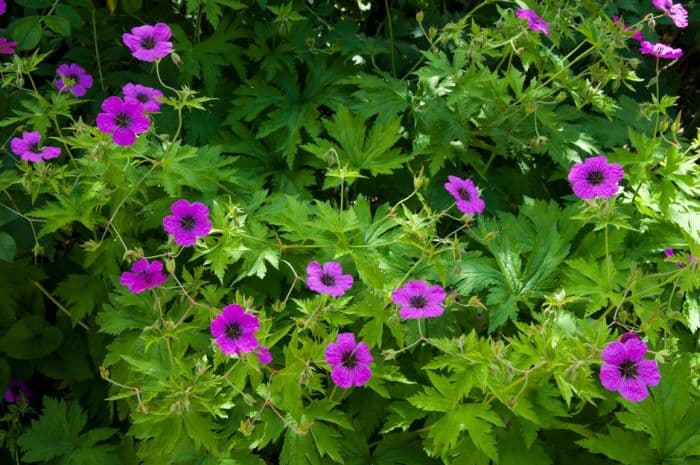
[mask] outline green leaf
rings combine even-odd
[[[594,438],[577,441],[578,444],[595,453],[599,453],[626,465],[655,465],[659,463],[656,459],[656,454],[646,445],[644,436],[640,434],[624,430],[610,425],[608,435],[599,435]]]
[[[54,326],[48,325],[44,319],[36,315],[26,315],[14,323],[0,339],[0,350],[5,352],[9,356],[16,359],[27,360],[39,358],[46,356],[58,348],[61,344],[63,339],[63,335],[60,329]]]
[[[73,324],[75,324],[86,316],[93,312],[104,299],[106,294],[101,282],[93,276],[71,274],[64,280],[59,283],[55,290],[56,295],[62,298],[67,304],[67,308],[70,312]]]
[[[12,31],[12,38],[19,43],[18,48],[20,50],[29,50],[37,46],[41,38],[42,33],[41,26],[42,16],[27,16],[13,21],[11,29]]]
[[[70,37],[71,33],[71,27],[70,23],[66,18],[59,16],[51,15],[44,18],[46,26],[57,34],[63,37]]]
[[[4,232],[0,231],[0,260],[8,262],[12,262],[13,259],[16,252],[16,244],[13,238],[8,234]]]

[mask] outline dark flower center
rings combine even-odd
[[[33,143],[28,146],[28,150],[33,153],[38,154],[42,151],[41,150],[38,142],[34,143]]]
[[[604,175],[602,171],[597,170],[589,172],[586,178],[586,179],[588,183],[594,186],[596,186],[600,184],[604,181]]]
[[[464,188],[460,188],[458,191],[459,196],[462,200],[469,201],[471,197],[470,193],[465,189]]]
[[[139,93],[136,97],[137,100],[142,103],[146,103],[150,101],[149,96],[143,93]]]
[[[427,302],[427,300],[424,296],[420,295],[419,296],[415,296],[411,298],[409,303],[411,307],[418,308],[420,309],[426,306]]]
[[[329,274],[324,274],[321,276],[320,281],[326,286],[334,286],[336,282],[336,281],[335,277]]]
[[[140,273],[145,283],[149,285],[152,284],[153,280],[153,278],[152,274],[147,271],[144,271]]]
[[[142,48],[149,50],[153,49],[156,45],[156,40],[152,37],[142,38],[140,44]]]
[[[191,231],[194,229],[196,222],[192,215],[186,215],[181,218],[180,223],[181,227],[186,231]]]
[[[238,339],[241,335],[242,335],[243,331],[241,327],[238,323],[229,323],[226,328],[225,334],[230,338],[234,340]]]
[[[131,120],[130,116],[126,113],[124,112],[120,113],[115,116],[116,124],[119,128],[128,128],[130,124]]]
[[[358,365],[359,363],[354,350],[352,351],[348,351],[343,354],[341,363],[342,365],[343,366],[347,368],[352,369]]]
[[[625,360],[620,366],[621,376],[626,379],[635,379],[637,376],[637,364],[629,360]]]

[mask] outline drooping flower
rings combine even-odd
[[[62,92],[69,92],[78,97],[82,97],[93,85],[93,77],[85,71],[80,65],[73,63],[59,65],[57,69],[58,78],[55,83],[56,88]]]
[[[7,403],[18,403],[22,397],[23,398],[28,401],[31,396],[31,390],[25,381],[17,379],[14,379],[9,382],[8,387],[4,394],[4,398]]]
[[[10,55],[14,53],[14,47],[16,47],[18,43],[15,41],[9,41],[4,37],[0,36],[0,55]]]
[[[643,36],[641,32],[636,30],[631,27],[627,26],[625,23],[620,20],[619,16],[614,15],[616,16],[613,16],[613,22],[616,24],[620,25],[623,30],[631,31],[635,31],[632,37],[631,38],[636,41],[640,43],[643,39]]]
[[[142,61],[153,62],[162,58],[170,54],[173,48],[172,44],[169,40],[173,34],[169,26],[163,23],[158,23],[152,26],[150,25],[145,25],[132,28],[130,33],[124,33],[122,36],[123,43],[129,48],[133,56]]]
[[[642,54],[654,56],[658,58],[669,59],[677,59],[683,56],[683,51],[679,48],[673,48],[664,44],[660,43],[656,43],[654,44],[648,41],[642,41],[640,44],[640,51]]]
[[[353,386],[364,386],[370,379],[372,374],[369,365],[373,362],[373,358],[369,348],[366,343],[362,342],[356,343],[354,333],[339,333],[335,343],[329,343],[325,351],[325,358],[327,363],[333,367],[331,371],[331,379],[338,386],[342,388],[349,388]]]
[[[681,3],[674,4],[672,0],[653,0],[653,5],[657,8],[663,10],[666,15],[669,16],[675,25],[680,28],[686,28],[688,25],[688,13]]]
[[[602,352],[602,358],[605,363],[602,365],[599,376],[603,386],[610,391],[618,391],[623,398],[633,402],[643,401],[648,395],[647,386],[656,386],[660,380],[659,370],[656,361],[644,358],[648,346],[633,333],[626,333],[620,341],[616,341],[607,345]]]
[[[549,37],[550,32],[549,29],[549,24],[540,17],[534,10],[521,8],[516,10],[516,16],[521,19],[526,19],[530,29],[536,32],[542,32]]]
[[[190,202],[184,199],[179,199],[172,204],[170,209],[173,214],[166,216],[163,220],[163,225],[166,232],[173,236],[175,243],[181,246],[186,247],[194,245],[198,237],[205,237],[211,229],[212,225],[209,219],[209,210],[207,206],[199,202]]]
[[[346,291],[352,287],[353,283],[353,276],[348,274],[343,274],[342,264],[335,262],[326,262],[321,266],[317,261],[313,261],[308,264],[306,269],[307,275],[306,285],[315,292],[329,295],[333,297],[338,297],[344,295]]]
[[[454,176],[448,176],[448,181],[444,186],[447,191],[455,198],[457,208],[463,213],[470,215],[474,215],[482,212],[485,208],[485,201],[479,197],[479,191],[470,179],[464,179]]]
[[[145,257],[132,264],[131,270],[127,272],[123,272],[120,279],[120,283],[128,288],[131,293],[140,293],[145,290],[161,286],[168,280],[168,276],[163,273],[163,262],[157,261],[149,262]]]
[[[122,89],[125,101],[137,101],[142,105],[145,112],[155,112],[159,111],[161,103],[158,99],[163,97],[163,93],[159,90],[138,84],[127,83]]]
[[[431,318],[440,316],[444,311],[442,304],[446,296],[445,290],[440,285],[430,286],[426,281],[420,280],[407,282],[403,287],[392,292],[392,301],[399,306],[399,315],[405,319]]]
[[[120,97],[110,96],[103,102],[101,107],[103,112],[98,114],[96,121],[99,130],[106,133],[112,133],[112,139],[114,143],[120,146],[129,146],[134,144],[137,135],[144,133],[149,129],[150,121],[148,117],[144,115],[144,110],[142,105],[136,101],[124,101]]]
[[[258,348],[258,342],[254,334],[259,329],[259,319],[255,315],[247,313],[243,307],[237,304],[232,304],[224,307],[221,313],[210,323],[210,331],[223,353],[229,355],[246,353],[251,352]]]
[[[255,354],[259,362],[266,365],[272,363],[272,356],[268,348],[264,346],[259,345],[254,351],[254,355]]]
[[[582,199],[607,198],[613,197],[617,192],[619,188],[618,184],[624,174],[622,167],[616,163],[608,163],[606,156],[599,156],[586,158],[583,163],[577,163],[573,165],[569,173],[568,177],[575,195]]]
[[[24,160],[36,163],[55,158],[59,156],[61,151],[59,147],[49,146],[41,147],[41,133],[34,131],[30,132],[23,132],[21,138],[17,137],[11,139],[11,148],[12,152]]]

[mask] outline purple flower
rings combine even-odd
[[[352,287],[353,283],[353,276],[348,274],[342,274],[343,270],[341,264],[337,262],[327,262],[321,266],[317,261],[312,261],[307,266],[306,271],[308,276],[306,282],[307,286],[312,290],[318,293],[326,294],[334,297],[338,297],[344,295],[346,291]]]
[[[211,322],[210,329],[212,335],[224,354],[231,355],[251,352],[258,348],[258,342],[254,334],[259,329],[259,320],[255,315],[247,313],[243,307],[237,304],[232,304],[224,307],[221,313]]]
[[[74,63],[63,64],[58,67],[56,71],[59,76],[55,84],[58,90],[62,92],[70,92],[76,97],[81,97],[85,95],[86,91],[93,86],[93,79],[91,75],[87,73],[82,67]]]
[[[13,41],[9,41],[4,37],[0,36],[0,55],[10,55],[14,53],[14,47],[16,47],[17,46],[17,42]]]
[[[172,37],[172,32],[169,26],[163,23],[158,23],[152,26],[146,25],[132,28],[130,34],[125,32],[122,36],[123,43],[129,48],[133,56],[142,61],[153,62],[162,58],[170,54],[173,48],[172,43],[168,40]]]
[[[161,103],[158,99],[163,97],[163,93],[159,90],[149,87],[137,84],[127,83],[122,89],[126,101],[136,101],[142,105],[145,112],[155,112],[159,111]]]
[[[163,220],[163,224],[165,231],[173,236],[175,243],[181,246],[186,247],[194,245],[198,237],[205,237],[211,229],[212,225],[209,219],[209,210],[207,206],[199,202],[190,202],[184,199],[180,199],[171,204],[171,212],[174,214],[166,216]]]
[[[590,157],[585,159],[583,163],[577,163],[573,165],[569,173],[568,177],[575,195],[582,199],[607,198],[613,197],[617,192],[619,188],[618,184],[624,174],[622,167],[616,163],[608,163],[606,157],[601,155],[597,157]]]
[[[31,390],[25,381],[17,379],[12,379],[14,380],[10,380],[8,387],[4,394],[4,398],[7,403],[18,403],[22,397],[27,401],[31,396]]]
[[[133,263],[130,272],[123,272],[120,279],[120,283],[128,288],[131,293],[140,293],[145,290],[161,286],[168,280],[168,276],[162,272],[163,268],[162,262],[158,261],[149,262],[145,257]]]
[[[5,0],[0,0],[0,15],[1,15],[5,14],[6,10],[6,4]]]
[[[59,156],[61,151],[59,147],[50,146],[40,147],[41,137],[41,133],[35,132],[23,132],[21,138],[17,137],[11,139],[11,148],[12,152],[24,160],[36,163],[55,158]]]
[[[110,96],[103,102],[101,107],[103,112],[98,114],[96,121],[98,129],[103,132],[113,134],[112,139],[114,143],[120,146],[129,146],[134,144],[137,135],[145,132],[149,129],[150,123],[149,118],[145,116],[143,107],[139,102],[133,101],[125,101],[120,98],[115,96]]]
[[[674,255],[674,251],[673,248],[669,248],[671,247],[664,249],[664,253],[665,257],[670,257]]]
[[[337,337],[337,342],[328,344],[325,351],[325,356],[327,363],[334,367],[331,369],[331,379],[338,386],[342,388],[349,388],[353,386],[363,386],[368,382],[372,375],[369,365],[374,361],[369,348],[366,343],[362,342],[356,343],[354,333],[340,333]]]
[[[550,32],[549,29],[549,24],[540,17],[534,10],[528,9],[516,9],[516,16],[522,19],[526,19],[528,23],[528,27],[532,30],[536,32],[542,32],[549,37]]]
[[[268,348],[264,346],[259,346],[253,351],[260,363],[266,365],[272,362],[272,356]]]
[[[474,215],[482,212],[485,208],[485,202],[479,196],[479,191],[470,179],[464,179],[454,176],[448,176],[448,182],[444,186],[447,191],[455,198],[457,208],[463,213],[470,215]]]
[[[620,20],[619,16],[613,16],[613,21],[615,24],[619,24],[623,30],[630,31],[634,31],[634,33],[632,37],[631,38],[636,41],[640,43],[643,39],[643,36],[641,32],[634,29],[628,26],[623,22]]]
[[[618,391],[623,398],[633,402],[643,401],[648,395],[647,386],[656,386],[660,380],[659,370],[656,361],[644,359],[647,349],[647,345],[632,333],[627,333],[620,341],[616,341],[607,345],[602,352],[602,358],[605,363],[602,365],[599,376],[603,386],[610,391]]]
[[[413,319],[437,317],[441,315],[444,311],[442,303],[446,296],[445,290],[441,286],[437,285],[432,287],[426,282],[421,280],[407,282],[403,287],[392,292],[392,301],[400,307],[399,312],[400,316],[405,319]]]
[[[640,51],[642,54],[654,56],[658,58],[669,59],[677,59],[683,56],[683,52],[681,48],[676,49],[661,43],[652,44],[651,42],[647,41],[642,41],[640,44]]]
[[[672,0],[653,0],[653,5],[657,8],[663,10],[666,15],[670,17],[675,25],[680,28],[686,28],[688,25],[688,13],[682,4],[674,4]]]

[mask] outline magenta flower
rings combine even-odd
[[[17,41],[9,41],[4,37],[0,36],[0,55],[10,55],[14,53],[14,49],[17,45]]]
[[[209,210],[207,206],[199,202],[193,202],[191,203],[184,199],[180,199],[171,204],[171,212],[174,214],[166,216],[163,220],[163,225],[166,232],[173,236],[175,243],[181,246],[186,247],[194,245],[198,237],[205,237],[211,229],[212,225],[209,219]]]
[[[122,285],[127,287],[130,292],[135,293],[140,293],[145,290],[158,287],[162,285],[168,280],[168,276],[163,273],[163,266],[162,262],[158,261],[149,262],[145,257],[132,264],[131,271],[122,273],[120,280]]]
[[[616,163],[608,163],[606,156],[600,156],[586,158],[583,163],[577,163],[573,165],[569,173],[568,177],[575,195],[582,199],[607,198],[613,197],[617,192],[619,188],[618,184],[624,174],[622,167]]]
[[[599,376],[602,384],[607,390],[618,391],[623,398],[633,402],[643,401],[648,395],[647,386],[656,386],[660,380],[659,370],[656,361],[644,359],[648,346],[633,333],[626,333],[620,341],[616,341],[607,345],[602,352],[602,358],[605,363],[602,365]]]
[[[122,89],[125,101],[135,101],[141,104],[145,112],[155,112],[159,111],[161,103],[158,99],[163,97],[163,93],[159,90],[149,87],[137,84],[127,83]]]
[[[327,262],[321,266],[317,261],[312,261],[306,267],[307,276],[306,285],[312,290],[318,293],[329,295],[333,297],[338,297],[344,295],[346,291],[352,287],[353,283],[353,276],[348,274],[343,274],[342,264],[335,262]]]
[[[120,146],[129,146],[134,144],[137,135],[145,132],[149,129],[150,123],[149,118],[145,116],[143,107],[139,102],[133,101],[125,101],[120,98],[115,96],[110,96],[103,102],[101,107],[103,112],[98,114],[96,121],[98,129],[103,132],[113,134],[112,139],[114,143]]]
[[[17,137],[11,139],[11,148],[12,152],[24,160],[36,163],[55,158],[59,156],[61,151],[59,147],[49,146],[41,147],[41,134],[38,132],[23,132],[21,138]]]
[[[528,9],[516,9],[516,17],[527,20],[528,26],[530,29],[536,32],[542,32],[549,37],[550,32],[549,29],[549,24],[540,17],[534,10]]]
[[[325,356],[327,363],[333,366],[331,373],[331,379],[338,386],[342,388],[349,388],[353,386],[363,386],[368,382],[372,375],[369,365],[374,361],[369,348],[366,343],[362,342],[356,343],[354,333],[340,333],[337,337],[337,342],[328,344],[325,351]]]
[[[255,354],[259,362],[266,365],[272,363],[272,355],[267,347],[258,345],[258,347],[254,350],[254,354]]]
[[[4,398],[7,403],[18,403],[22,397],[27,401],[31,396],[31,390],[25,381],[17,379],[12,379],[14,380],[10,380],[8,387],[4,394]]]
[[[682,4],[674,4],[672,0],[653,0],[653,5],[657,8],[663,10],[666,15],[670,17],[675,25],[680,28],[686,28],[688,25],[688,13]]]
[[[432,318],[440,316],[444,311],[442,304],[446,296],[445,290],[440,285],[431,286],[426,282],[421,280],[407,282],[403,287],[392,292],[392,301],[400,307],[399,313],[402,318],[407,319]]]
[[[6,4],[5,0],[0,0],[0,15],[4,15],[6,11]]]
[[[640,44],[640,51],[642,54],[654,56],[658,58],[669,59],[677,59],[683,56],[683,52],[681,48],[676,49],[661,43],[652,44],[651,42],[647,41],[642,41]]]
[[[664,248],[664,253],[665,257],[670,257],[674,255],[674,249],[672,248],[666,248],[665,250]]]
[[[224,354],[231,355],[251,352],[258,348],[258,342],[254,334],[259,329],[259,319],[255,315],[247,313],[243,307],[237,304],[232,304],[224,307],[221,313],[211,322],[210,329],[212,335]]]
[[[479,196],[479,191],[470,179],[462,179],[455,176],[448,176],[448,182],[444,186],[447,191],[455,198],[457,208],[464,214],[473,215],[483,212],[485,208],[485,202]]]
[[[58,67],[56,71],[59,77],[55,83],[56,88],[62,92],[70,92],[76,97],[82,97],[93,85],[93,79],[91,75],[87,73],[82,67],[74,63],[63,64]]]
[[[172,32],[169,26],[163,23],[158,23],[152,26],[146,25],[132,28],[130,34],[125,32],[122,36],[123,43],[129,48],[133,56],[142,61],[153,62],[162,58],[170,54],[173,48],[172,43],[168,40],[172,37]]]
[[[619,16],[613,16],[613,22],[616,24],[620,25],[623,30],[630,31],[634,31],[634,33],[632,37],[631,38],[636,41],[640,43],[643,39],[643,36],[641,32],[634,29],[628,26],[623,22],[620,20]]]

